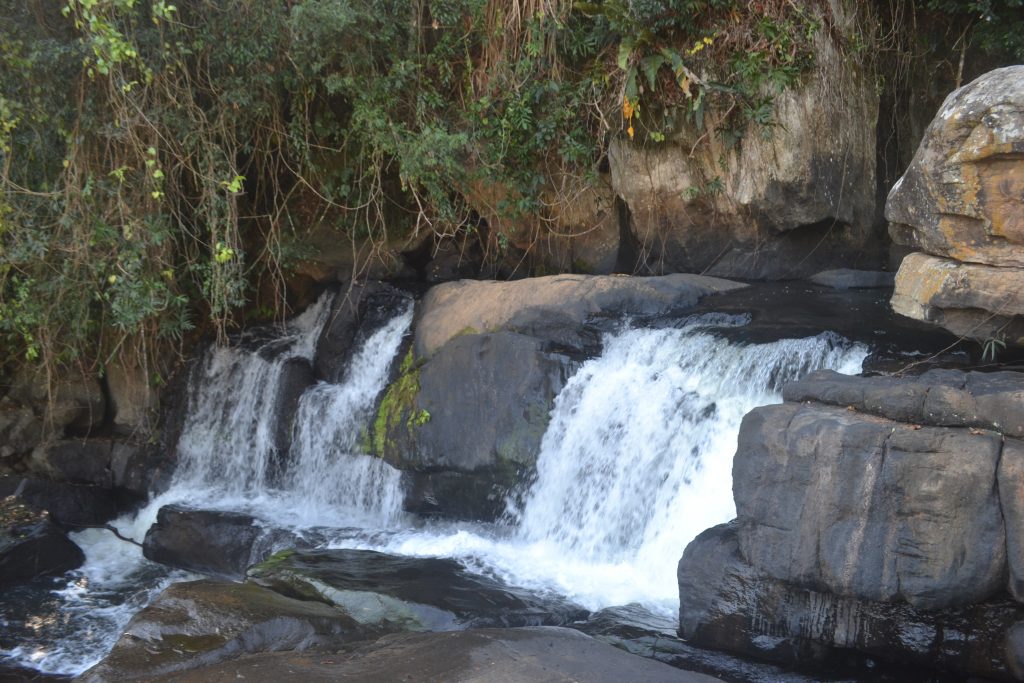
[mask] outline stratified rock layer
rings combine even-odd
[[[885,208],[893,241],[925,252],[904,258],[896,282],[893,307],[903,315],[938,324],[957,334],[976,339],[1003,338],[1012,343],[1024,344],[1024,299],[1021,295],[1024,273],[1024,65],[993,70],[949,95],[928,129],[908,170],[892,189]]]
[[[681,634],[693,643],[779,661],[823,660],[848,648],[899,665],[938,667],[954,673],[1012,680],[1010,661],[1019,656],[1007,631],[1024,616],[1024,433],[1024,374],[932,370],[915,378],[849,377],[822,370],[784,388],[785,403],[754,409],[743,419],[733,471],[736,521],[707,531],[689,545],[679,565]]]

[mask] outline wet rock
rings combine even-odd
[[[248,567],[263,560],[278,549],[296,542],[292,535],[258,525],[254,517],[243,513],[198,510],[176,505],[166,505],[159,510],[156,523],[148,530],[143,545],[143,553],[146,558],[166,565],[213,576],[237,580],[243,578]]]
[[[89,683],[141,680],[152,680],[161,675],[212,665],[250,653],[286,650],[299,650],[368,637],[368,631],[341,612],[322,603],[291,599],[252,584],[230,584],[203,580],[172,585],[132,619],[108,656],[77,679]]]
[[[1011,594],[1020,602],[1024,603],[1024,442],[1018,439],[1005,439],[998,475],[998,491],[1006,526],[1006,547],[1009,578],[1008,587]]]
[[[980,340],[998,338],[1024,346],[1024,300],[1021,295],[1024,278],[1024,134],[1024,65],[993,70],[950,94],[927,130],[910,167],[889,193],[885,211],[893,240],[925,253],[908,255],[901,263],[892,304],[899,314],[937,324],[957,334]]]
[[[1024,622],[1018,622],[1007,630],[1006,638],[1005,642],[1006,652],[1005,656],[1008,668],[1017,681],[1024,680]]]
[[[962,676],[970,675],[1008,681],[1009,677],[1003,654],[1004,633],[1023,613],[1019,606],[1008,601],[995,601],[935,611],[919,611],[905,604],[865,601],[809,590],[767,576],[745,562],[740,551],[736,524],[732,523],[706,530],[688,546],[679,564],[680,606],[680,635],[693,645],[720,649],[778,663],[823,662],[842,657],[851,649],[884,661],[919,669],[942,670]]]
[[[364,283],[353,283],[343,288],[335,297],[329,317],[318,339],[314,361],[314,368],[317,379],[336,383],[343,380],[352,352],[363,341],[388,322],[402,306],[408,305],[409,295],[387,284],[372,281]]]
[[[61,436],[67,427],[83,432],[100,425],[104,420],[106,405],[102,390],[95,377],[80,375],[52,378],[52,385],[42,370],[28,368],[22,371],[15,377],[7,397],[12,402],[32,408],[40,418],[46,432]]]
[[[417,358],[429,358],[450,340],[460,335],[504,331],[511,331],[563,344],[577,343],[577,329],[593,316],[656,316],[684,310],[694,305],[704,296],[743,287],[740,283],[696,275],[672,275],[652,278],[573,275],[560,275],[508,282],[484,281],[456,281],[432,288],[423,299],[421,315],[416,324],[415,349]]]
[[[393,630],[441,631],[503,626],[563,625],[585,617],[586,610],[558,598],[542,598],[470,572],[453,560],[396,556],[365,550],[323,550],[280,553],[263,564],[252,568],[249,573],[250,580],[296,599],[319,600],[339,607],[361,624]]]
[[[0,496],[17,494],[21,501],[38,511],[46,511],[53,522],[72,530],[93,526],[100,526],[117,517],[137,503],[138,499],[106,488],[44,479],[6,476],[0,478]]]
[[[734,466],[734,483],[740,548],[744,559],[764,574],[797,586],[849,598],[887,602],[904,601],[921,610],[972,604],[990,597],[1006,585],[1005,534],[1000,504],[994,488],[1003,439],[997,433],[901,424],[827,406],[785,404],[754,409],[743,419]]]
[[[112,483],[114,487],[143,499],[166,490],[173,470],[173,462],[168,458],[164,449],[157,444],[140,444],[124,441],[115,441],[112,446],[110,464]]]
[[[371,643],[348,646],[342,654],[271,654],[248,657],[229,663],[200,669],[186,675],[173,675],[157,680],[203,683],[237,678],[266,683],[292,679],[316,683],[342,680],[357,683],[376,683],[380,681],[458,681],[462,683],[568,683],[575,680],[593,683],[620,683],[624,681],[643,681],[647,683],[712,683],[719,680],[705,675],[684,671],[627,653],[573,630],[553,627],[486,629],[447,633],[390,635]]]
[[[384,394],[374,426],[375,452],[395,467],[427,474],[454,473],[473,476],[480,484],[451,486],[451,477],[436,477],[419,483],[433,490],[431,495],[451,512],[464,507],[471,518],[491,518],[495,515],[468,503],[466,498],[502,501],[507,490],[519,481],[519,474],[534,465],[554,400],[570,372],[571,364],[567,356],[546,352],[544,343],[534,338],[507,332],[488,334],[466,334],[450,341],[419,369],[409,369]]]
[[[855,289],[891,288],[894,284],[894,274],[890,272],[846,269],[835,269],[816,273],[808,279],[812,282],[838,290]]]
[[[48,514],[34,509],[16,496],[8,496],[0,499],[0,586],[26,581],[41,576],[54,576],[79,567],[84,561],[84,555],[79,547],[51,522]]]

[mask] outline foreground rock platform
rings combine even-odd
[[[446,633],[393,635],[337,653],[279,653],[258,655],[192,671],[151,679],[168,683],[208,683],[242,679],[252,682],[302,681],[308,683],[343,681],[374,683],[386,681],[418,681],[444,683],[568,683],[713,683],[720,679],[679,670],[664,664],[632,655],[573,630],[554,627],[533,627],[517,629],[486,629]]]
[[[1013,667],[1022,650],[1010,636],[1024,620],[1024,472],[1024,374],[932,370],[915,377],[850,377],[823,370],[785,387],[783,404],[755,408],[743,419],[732,473],[737,520],[704,532],[688,546],[679,565],[680,635],[692,643],[779,662],[822,662],[852,652],[897,665],[931,668],[957,676],[981,676],[994,680],[1020,680]]]

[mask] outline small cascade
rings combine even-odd
[[[548,546],[553,554],[587,563],[629,568],[650,590],[663,585],[666,596],[674,594],[674,564],[664,559],[678,557],[687,543],[702,530],[733,518],[731,464],[742,415],[757,406],[780,401],[781,386],[816,369],[829,368],[848,373],[859,372],[867,350],[831,334],[747,346],[731,344],[712,334],[709,325],[742,324],[742,320],[717,317],[693,320],[680,329],[632,329],[606,337],[603,355],[584,364],[558,396],[538,459],[537,478],[518,512],[518,536],[525,542]]]
[[[366,445],[359,442],[366,436],[362,426],[366,425],[375,399],[386,383],[390,365],[412,320],[413,309],[411,305],[370,336],[352,360],[343,384],[319,383],[302,396],[295,421],[291,457],[292,463],[284,486],[296,495],[301,515],[312,520],[326,509],[342,507],[352,513],[373,518],[385,524],[393,523],[401,515],[402,497],[400,472],[374,457],[363,454]]]
[[[369,524],[390,525],[401,515],[401,473],[376,458],[364,454],[360,443],[376,397],[386,386],[389,368],[411,323],[414,309],[409,301],[389,321],[369,335],[355,352],[341,384],[319,382],[302,392],[289,435],[288,459],[283,459],[278,443],[282,420],[279,410],[291,362],[312,360],[315,344],[331,310],[331,295],[324,295],[317,303],[289,325],[284,336],[265,341],[254,350],[243,348],[213,348],[192,381],[188,418],[178,447],[182,460],[170,492],[199,505],[209,505],[212,497],[231,507],[242,505],[268,521],[300,526]]]
[[[175,477],[176,483],[202,487],[215,485],[230,494],[264,490],[267,486],[267,478],[274,469],[278,452],[276,438],[279,398],[289,361],[295,359],[310,360],[314,353],[316,341],[330,313],[333,296],[327,293],[301,315],[288,323],[284,334],[262,344],[255,352],[239,347],[212,347],[190,377],[187,418],[178,445],[180,462]]]

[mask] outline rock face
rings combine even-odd
[[[730,281],[694,275],[675,275],[649,278],[563,275],[509,282],[459,281],[436,286],[425,295],[415,327],[415,340],[399,369],[399,374],[381,398],[371,433],[372,452],[399,469],[411,471],[407,510],[467,519],[493,519],[503,512],[507,493],[535,464],[554,399],[576,367],[576,360],[598,351],[599,334],[587,324],[602,317],[659,315],[689,309],[703,296],[744,286]]]
[[[1024,344],[1024,305],[1019,284],[1024,283],[1024,151],[1024,65],[993,70],[949,95],[928,129],[909,168],[889,194],[885,210],[893,240],[931,255],[907,257],[900,267],[893,304],[899,313],[938,324],[956,333],[977,339],[1004,336],[1009,343]]]
[[[752,129],[731,149],[714,140],[697,140],[697,135],[642,145],[621,138],[613,140],[608,153],[614,190],[629,208],[631,235],[637,245],[637,272],[704,272],[725,277],[783,279],[807,276],[825,268],[847,265],[859,258],[863,267],[879,267],[880,259],[872,251],[875,204],[876,124],[879,102],[873,81],[846,57],[825,30],[814,37],[815,66],[803,85],[777,95],[771,113],[776,124],[767,137]],[[854,19],[835,12],[835,20],[840,26]],[[834,96],[837,87],[842,89],[842,99]]]
[[[733,473],[737,519],[731,524],[706,531],[688,547],[679,566],[682,635],[692,642],[779,661],[822,659],[837,649],[850,649],[891,662],[944,668],[955,673],[1009,679],[1003,645],[1006,628],[1022,618],[1024,504],[1024,424],[1024,375],[1008,372],[988,374],[933,370],[913,378],[849,377],[823,370],[785,387],[783,404],[754,409],[743,419]]]

